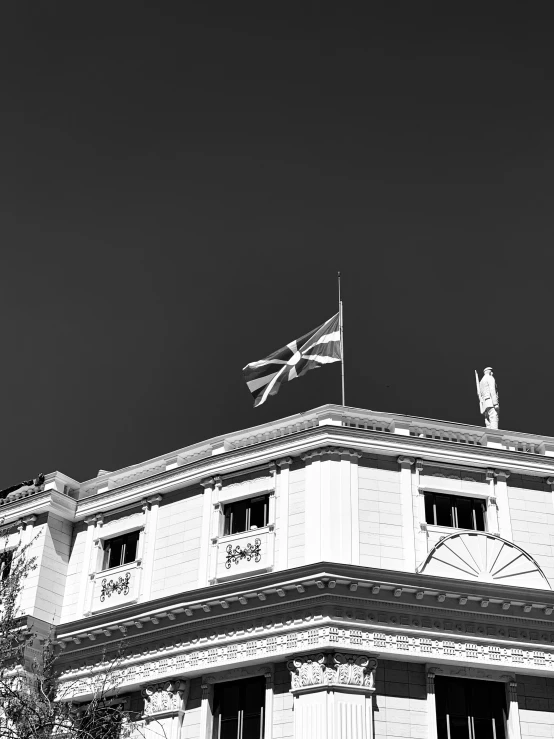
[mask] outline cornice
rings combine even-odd
[[[197,484],[210,477],[237,474],[246,468],[265,465],[284,457],[300,457],[326,447],[350,450],[355,454],[377,454],[385,456],[420,459],[426,464],[464,466],[486,474],[487,468],[503,468],[508,472],[544,477],[554,476],[554,458],[538,455],[480,446],[471,446],[449,441],[394,434],[366,429],[326,425],[297,432],[287,436],[220,453],[147,478],[79,500],[76,515],[78,520],[98,510],[106,511],[119,508],[147,495],[167,493]]]
[[[337,586],[366,599],[364,607],[404,606],[412,610],[436,609],[453,617],[461,612],[468,618],[517,623],[535,624],[534,628],[553,628],[554,593],[478,582],[456,581],[418,574],[380,571],[355,566],[321,563],[303,568],[258,576],[130,606],[77,621],[59,625],[56,630],[58,640],[66,642],[88,638],[93,640],[102,635],[119,638],[122,632],[131,636],[139,629],[144,636],[151,631],[151,626],[179,619],[179,623],[188,622],[200,629],[217,617],[234,618],[238,610],[242,614],[261,605],[275,607],[275,603],[290,605],[299,594],[337,593]]]
[[[32,515],[36,516],[46,512],[50,512],[55,514],[64,519],[71,521],[75,520],[75,514],[77,506],[77,501],[65,494],[52,489],[48,489],[3,505],[0,511],[3,524],[9,524]]]

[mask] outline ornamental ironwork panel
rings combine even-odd
[[[103,579],[101,584],[102,586],[100,596],[100,601],[104,602],[106,597],[110,598],[113,593],[128,595],[131,576],[131,572],[127,572],[125,576],[120,576],[115,580],[107,580],[107,578]]]
[[[254,542],[254,544],[249,543],[242,549],[239,544],[233,548],[232,544],[227,545],[226,552],[226,557],[225,568],[230,569],[232,564],[238,564],[242,560],[249,562],[253,560],[257,563],[261,561],[261,540],[257,537]]]

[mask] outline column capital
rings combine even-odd
[[[363,454],[359,451],[354,449],[343,447],[320,447],[301,454],[301,460],[306,461],[316,457],[331,456],[351,457],[353,460],[357,461]]]
[[[200,485],[204,488],[213,488],[215,484],[215,481],[213,477],[211,477],[200,481]]]
[[[549,477],[547,478],[546,479],[546,484],[550,486],[553,491],[554,491],[554,477]]]
[[[315,654],[299,655],[288,661],[287,666],[291,674],[291,693],[296,694],[302,692],[310,692],[333,689],[367,693],[372,693],[375,689],[375,670],[377,666],[377,660],[369,655],[339,652],[327,653],[320,652]]]
[[[145,702],[144,709],[144,717],[147,721],[159,719],[165,717],[176,716],[185,711],[190,687],[190,682],[182,678],[175,678],[171,680],[144,686],[141,691],[143,697]]]
[[[421,459],[417,459],[415,468],[419,473],[423,472],[424,464],[424,460]]]
[[[84,523],[88,525],[87,526],[95,525],[97,520],[96,515],[92,515],[92,516],[87,517],[84,519]]]
[[[159,505],[162,499],[161,495],[158,494],[147,498],[148,503],[150,503],[150,505]]]
[[[285,468],[289,468],[292,464],[293,461],[291,457],[284,457],[284,458],[277,460],[276,463],[281,469]]]
[[[506,481],[510,475],[510,471],[504,470],[495,470],[495,474],[498,480],[501,481]]]
[[[487,482],[494,481],[495,475],[495,470],[491,468],[487,468],[486,471],[485,475],[486,479]]]
[[[415,461],[414,458],[409,457],[405,456],[399,456],[397,460],[400,465],[403,469],[410,469],[412,465],[413,465]]]
[[[27,526],[32,526],[37,519],[37,515],[32,514],[32,515],[26,517],[22,519],[27,528]]]

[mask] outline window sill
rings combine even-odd
[[[232,541],[238,538],[246,536],[254,536],[260,534],[265,534],[273,529],[273,523],[263,527],[256,528],[252,528],[246,531],[239,532],[231,534],[228,534],[218,537],[217,541],[224,543],[228,541]]]
[[[482,531],[478,529],[467,529],[458,527],[440,526],[432,524],[425,523],[421,523],[421,527],[423,531],[427,531],[434,534],[438,534],[444,536],[449,535],[453,533],[463,532],[474,533],[487,533],[487,530]]]
[[[137,567],[141,565],[141,559],[139,558],[128,563],[109,568],[104,569],[92,574],[91,579],[95,577],[99,577],[107,574],[111,575],[116,574],[120,571],[122,571],[127,568]]]

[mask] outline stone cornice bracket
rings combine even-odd
[[[411,457],[399,456],[397,460],[400,466],[405,469],[410,467],[414,464],[415,460]]]
[[[291,674],[291,692],[295,694],[325,690],[334,690],[372,694],[375,690],[375,670],[377,666],[377,660],[367,655],[353,654],[341,652],[327,653],[320,653],[296,656],[287,662],[287,667]]]
[[[314,449],[302,454],[300,459],[306,461],[319,456],[336,455],[349,457],[362,458],[362,453],[358,450],[340,447],[322,447],[320,448]]]
[[[179,678],[175,678],[171,680],[145,686],[140,690],[145,702],[143,718],[147,721],[156,720],[167,717],[177,716],[185,712],[190,688],[190,681]]]
[[[281,469],[289,467],[292,465],[293,461],[291,457],[286,457],[276,461],[276,463]]]

